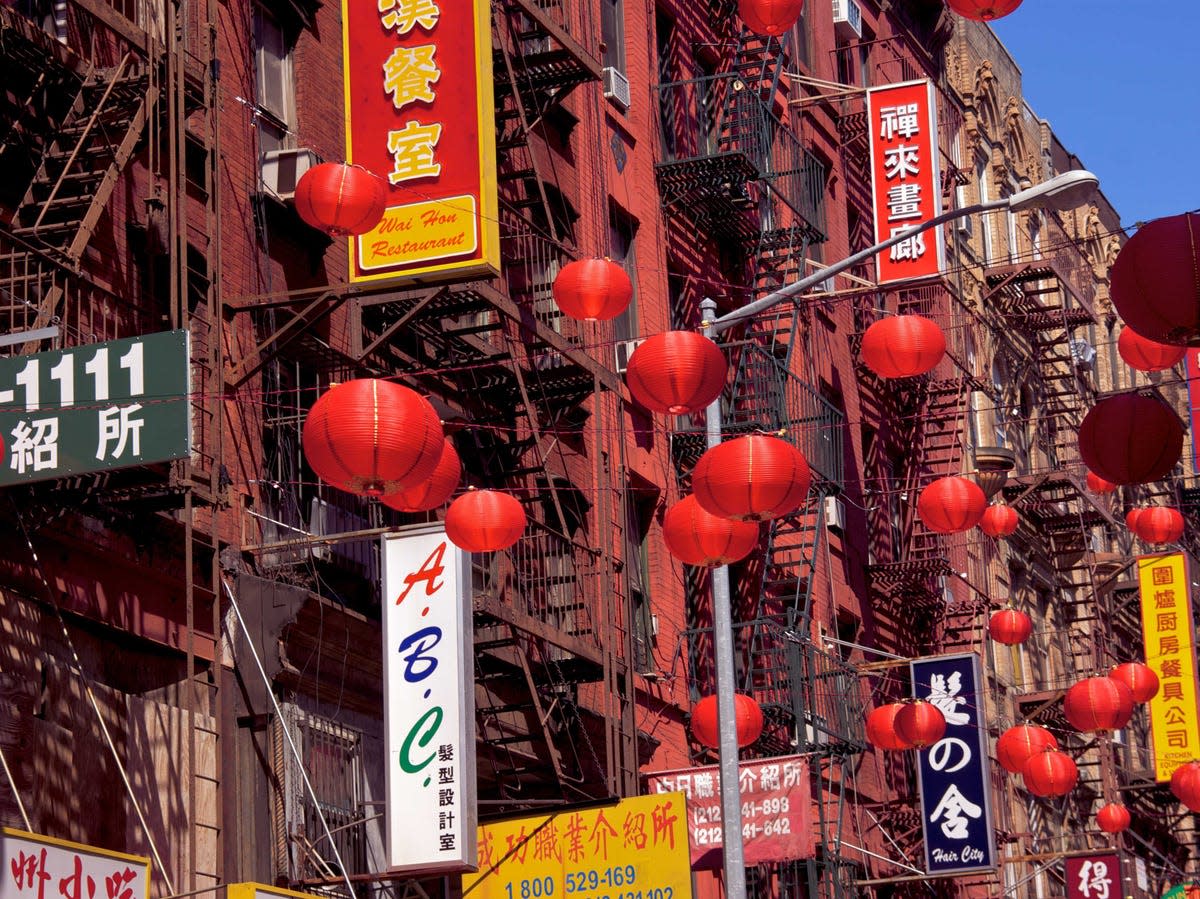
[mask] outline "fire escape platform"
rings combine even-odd
[[[1044,330],[1059,327],[1071,328],[1098,321],[1097,312],[1087,301],[1072,289],[1065,262],[1049,257],[1036,260],[986,267],[985,282],[991,291],[986,299],[1002,295],[1008,299],[998,311],[1007,318],[1032,330]],[[1056,282],[1053,287],[1040,289],[1022,289],[1024,285],[1043,280]],[[1056,294],[1062,296],[1063,304],[1047,304],[1042,298]]]

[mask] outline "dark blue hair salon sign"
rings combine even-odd
[[[982,677],[978,655],[969,653],[910,661],[914,697],[933,703],[946,717],[947,726],[943,738],[918,754],[918,775],[927,872],[933,876],[995,869],[996,851],[990,803],[990,777],[981,689]]]

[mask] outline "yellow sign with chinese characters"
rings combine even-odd
[[[1157,782],[1169,781],[1176,768],[1200,755],[1200,715],[1197,702],[1196,642],[1192,623],[1190,585],[1185,557],[1181,552],[1164,555],[1139,557],[1137,561],[1146,662],[1156,673],[1160,682],[1159,692],[1149,703]]]
[[[691,879],[684,793],[674,792],[630,798],[613,805],[485,824],[478,829],[478,874],[463,876],[462,889],[464,899],[676,899],[691,899]]]

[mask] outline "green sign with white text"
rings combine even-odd
[[[177,330],[23,356],[0,359],[0,437],[4,460],[0,468],[0,486],[137,466],[186,457],[191,452],[191,418],[188,332]]]

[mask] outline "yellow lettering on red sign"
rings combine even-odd
[[[394,107],[398,110],[411,103],[418,101],[432,103],[436,97],[431,85],[440,79],[441,72],[434,60],[436,45],[423,45],[414,47],[396,47],[383,66],[385,92],[391,95]]]
[[[430,32],[436,25],[441,12],[435,0],[378,0],[378,7],[383,25],[390,30],[393,29],[401,35],[405,35],[417,25]]]
[[[435,161],[434,150],[441,136],[442,126],[439,122],[427,125],[413,121],[407,123],[403,129],[388,131],[388,151],[393,155],[394,170],[387,175],[391,184],[426,177],[435,177],[441,173],[441,165]]]

